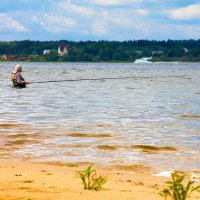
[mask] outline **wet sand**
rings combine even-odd
[[[84,190],[80,179],[77,173],[77,171],[85,169],[88,165],[87,163],[80,165],[73,165],[71,167],[57,163],[43,163],[21,162],[9,160],[0,160],[0,199],[3,200],[48,200],[84,200],[89,199],[102,200],[106,199],[113,200],[160,200],[164,199],[157,193],[165,186],[165,183],[169,178],[136,173],[130,171],[120,170],[109,170],[96,168],[98,174],[107,177],[108,180],[100,191],[92,191]],[[200,193],[194,193],[190,199],[193,200],[200,198]]]

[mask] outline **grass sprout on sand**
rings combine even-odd
[[[92,164],[87,167],[88,168],[82,171],[78,171],[78,173],[82,181],[84,188],[84,189],[93,190],[91,189],[96,190],[100,190],[105,183],[106,183],[107,179],[106,177],[98,176],[97,177],[96,171],[97,170],[93,169],[93,164]]]
[[[167,200],[169,196],[172,200],[186,200],[190,195],[192,193],[195,191],[196,191],[200,192],[200,186],[193,187],[195,186],[192,185],[196,182],[189,180],[188,182],[184,187],[183,182],[183,181],[185,177],[184,175],[181,175],[175,172],[171,174],[172,180],[165,183],[169,186],[168,187],[163,189],[160,193],[161,196],[165,198],[165,200]]]

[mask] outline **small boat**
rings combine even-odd
[[[141,63],[145,63],[143,64],[148,63],[152,63],[151,59],[153,58],[151,57],[144,57],[140,59],[136,59],[134,63],[138,63],[136,64]]]

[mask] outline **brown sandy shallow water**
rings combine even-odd
[[[21,162],[9,160],[0,160],[0,200],[69,200],[86,200],[90,199],[101,200],[107,199],[114,200],[159,200],[163,199],[158,193],[165,185],[165,183],[169,178],[137,173],[130,173],[130,171],[118,170],[99,169],[97,170],[99,174],[108,178],[108,180],[101,191],[88,191],[83,189],[81,181],[77,174],[78,170],[86,169],[85,168],[89,163],[80,163],[70,167],[69,164],[49,163],[43,163]],[[200,198],[200,193],[194,193],[190,199],[195,200]]]

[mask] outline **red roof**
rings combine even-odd
[[[6,59],[10,59],[11,56],[9,54],[5,54],[1,57],[4,57]]]
[[[64,50],[64,48],[69,49],[69,45],[67,45],[61,44],[63,45],[59,45],[59,48],[62,53]]]

